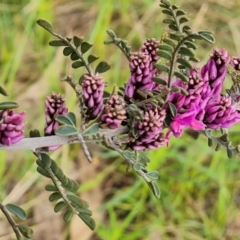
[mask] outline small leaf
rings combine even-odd
[[[181,19],[180,17],[179,23],[182,24],[189,21],[186,17],[182,17]]]
[[[37,168],[37,172],[44,176],[48,178],[50,178],[50,176],[48,172],[43,168],[39,166]]]
[[[58,191],[58,190],[55,185],[49,184],[48,183],[45,187],[46,192],[47,191],[51,191],[54,192]]]
[[[55,130],[55,134],[59,136],[67,136],[76,135],[78,134],[78,130],[75,127],[67,125],[62,125],[64,126],[61,126]]]
[[[136,171],[140,171],[142,169],[142,165],[141,165],[138,163],[137,163],[133,165],[134,170]]]
[[[122,156],[128,160],[135,160],[135,159],[134,155],[132,151],[124,151],[122,155],[124,155]]]
[[[85,74],[83,74],[79,79],[78,83],[79,83],[80,86],[83,82],[84,78],[84,76]]]
[[[56,192],[52,193],[49,197],[49,201],[52,202],[57,201],[62,198],[61,194],[59,192]]]
[[[95,73],[102,73],[108,71],[111,67],[107,62],[103,61],[101,62],[97,65],[97,66],[95,70]]]
[[[53,40],[49,42],[49,45],[52,46],[56,47],[63,46],[68,46],[68,45],[65,41],[61,40]]]
[[[75,61],[79,59],[80,59],[77,53],[76,52],[72,52],[71,56],[70,54],[70,59],[73,61]]]
[[[163,71],[168,73],[170,71],[169,67],[165,66],[167,65],[161,64],[154,64],[154,68],[155,66],[158,70]]]
[[[197,49],[197,47],[194,43],[189,41],[185,41],[184,44],[189,48],[191,48],[195,50]]]
[[[163,85],[166,86],[167,84],[166,80],[163,79],[159,77],[154,77],[151,79],[155,82],[161,84],[159,85]]]
[[[151,171],[153,172],[148,172],[146,175],[150,178],[155,180],[158,179],[159,175],[160,174],[156,171]]]
[[[57,203],[54,208],[54,212],[56,212],[56,213],[61,211],[65,208],[67,204],[63,201],[61,201]]]
[[[73,215],[73,211],[69,210],[67,210],[64,215],[63,218],[64,221],[67,222],[68,222],[72,219]]]
[[[91,125],[82,132],[82,135],[85,136],[89,136],[94,135],[99,132],[99,123],[95,123]]]
[[[212,147],[213,143],[213,140],[209,138],[208,139],[208,146],[211,147]]]
[[[80,207],[78,208],[84,208],[82,209],[87,208],[88,208],[88,204],[84,201],[78,198],[76,195],[68,194],[67,196],[68,198],[72,203],[73,204],[76,206]]]
[[[62,170],[63,169],[58,168],[56,174],[55,172],[55,176],[60,180],[58,181],[62,182],[62,180],[65,176]]]
[[[78,215],[88,227],[92,230],[94,230],[95,226],[96,226],[95,222],[88,214],[80,213]]]
[[[202,38],[203,39],[210,43],[215,43],[215,40],[213,36],[207,32],[203,32],[205,31],[201,32],[198,32],[199,34]]]
[[[184,26],[182,30],[183,30],[183,31],[188,33],[192,31],[191,29],[192,28],[188,26]]]
[[[61,124],[65,125],[69,125],[72,126],[73,124],[71,120],[66,116],[61,115],[57,115],[59,116],[55,117],[55,120]]]
[[[78,48],[81,44],[83,40],[83,39],[76,36],[73,37],[73,42],[76,48]]]
[[[65,47],[63,50],[63,55],[65,56],[69,56],[71,53],[72,55],[73,49],[69,47]]]
[[[185,56],[194,57],[195,56],[194,52],[189,49],[185,47],[180,47],[179,52],[178,53]]]
[[[5,206],[8,210],[9,211],[12,213],[17,217],[22,220],[26,220],[26,214],[24,210],[18,206],[13,204],[6,204]]]
[[[106,45],[114,43],[115,42],[111,39],[107,40],[105,40],[104,43]]]
[[[188,61],[183,58],[179,58],[178,60],[177,58],[177,62],[181,64],[187,68],[192,69],[193,68],[191,64],[188,62],[190,61]]]
[[[166,38],[167,39],[163,39],[162,41],[167,44],[173,47],[177,46],[176,45],[175,42],[170,39]]]
[[[160,198],[160,190],[155,181],[154,181],[150,183],[154,194],[156,198]]]
[[[182,38],[182,36],[178,34],[170,33],[169,36],[172,40],[180,41]]]
[[[200,62],[200,59],[194,57],[190,57],[189,60],[190,61],[196,62]]]
[[[89,55],[88,58],[88,63],[90,64],[100,58],[93,55]]]
[[[60,170],[60,168],[59,168],[54,160],[52,160],[52,163],[50,168],[51,168],[52,171],[56,176]]]
[[[33,230],[29,227],[27,225],[21,224],[17,226],[19,227],[18,228],[22,235],[28,239],[33,239]]]
[[[172,117],[175,117],[177,114],[177,110],[175,106],[170,102],[168,102],[169,107]]]
[[[77,61],[72,63],[72,68],[76,68],[74,69],[85,66],[85,64],[81,61]]]
[[[18,106],[18,104],[14,102],[4,102],[0,103],[0,110],[3,110],[17,108]]]
[[[45,168],[50,168],[51,164],[52,164],[52,160],[50,159],[49,155],[45,153],[41,153],[41,159],[42,163]]]
[[[165,19],[164,18],[163,23],[168,24],[175,24],[175,21],[171,19]]]
[[[47,21],[43,19],[38,19],[40,20],[37,20],[38,25],[39,25],[51,33],[53,33],[53,30],[51,24]]]
[[[107,32],[107,34],[112,38],[114,39],[117,38],[117,37],[114,31],[110,29],[109,29],[105,31]]]
[[[178,11],[177,9],[176,16],[181,16],[186,14],[186,12],[182,10],[179,9]]]
[[[174,74],[175,76],[181,79],[185,82],[188,82],[188,77],[182,73],[178,72],[175,71]]]
[[[165,9],[161,11],[163,12],[161,13],[167,14],[165,15],[173,16],[172,12],[170,10],[166,9]]]
[[[158,55],[162,58],[169,60],[173,59],[172,58],[171,54],[169,54],[169,53],[162,50],[159,50],[156,52],[157,54]]]
[[[169,29],[176,31],[180,30],[179,29],[176,24],[171,24],[167,27],[169,27]]]
[[[79,184],[75,181],[71,179],[68,179],[68,181],[67,185],[63,186],[65,189],[69,191],[74,193],[78,191],[79,187]]]
[[[66,117],[71,121],[73,126],[76,126],[76,117],[74,113],[72,112],[68,112],[70,113],[67,113]]]
[[[167,51],[172,52],[173,48],[171,46],[163,44],[162,44],[158,46],[159,49]]]
[[[227,155],[230,160],[233,156],[233,153],[231,149],[227,148]]]
[[[39,130],[35,129],[33,131],[32,129],[29,133],[30,138],[39,137],[41,137]]]
[[[217,144],[215,150],[215,151],[219,151],[221,149],[221,145],[219,144]]]
[[[87,42],[83,42],[81,45],[81,51],[83,54],[87,52],[93,45]]]
[[[160,2],[168,7],[172,6],[171,5],[170,1],[168,0],[161,0]]]
[[[0,88],[0,94],[6,96],[8,96],[7,92],[5,90],[1,85]]]

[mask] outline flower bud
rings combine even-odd
[[[157,50],[158,50],[158,46],[160,43],[160,41],[158,41],[154,38],[150,38],[152,39],[147,39],[143,44],[143,45],[140,50],[142,52],[150,56],[150,60],[151,62],[155,62],[159,59],[159,55],[156,54]]]
[[[87,111],[86,113],[88,116],[90,120],[96,118],[101,111],[103,106],[103,99],[104,83],[104,79],[97,73],[95,74],[87,75],[84,75],[84,81],[83,79],[82,86],[83,98],[86,108],[87,106]]]
[[[20,141],[24,136],[23,129],[25,125],[26,124],[22,122],[25,116],[25,112],[23,112],[19,114],[14,113],[14,111],[12,110],[4,110],[0,112],[0,142],[1,144],[9,146]]]

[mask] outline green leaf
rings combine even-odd
[[[163,64],[154,64],[154,67],[161,71],[169,73],[168,72],[170,71],[169,67]]]
[[[26,214],[24,210],[18,206],[13,204],[6,204],[5,206],[7,209],[9,211],[15,215],[17,217],[22,220],[26,220]]]
[[[88,208],[88,206],[87,202],[84,201],[80,199],[76,196],[71,194],[68,194],[67,196],[68,198],[72,203],[73,204],[78,207],[81,208]]]
[[[66,114],[68,115],[65,115],[72,123],[73,126],[76,126],[76,117],[74,113],[73,112],[69,112],[69,113]]]
[[[180,47],[179,52],[178,53],[185,56],[194,57],[195,56],[194,52],[189,49],[185,47]]]
[[[177,114],[177,110],[175,106],[170,102],[168,102],[169,107],[172,117],[175,117]]]
[[[114,31],[110,29],[109,29],[105,31],[107,32],[107,34],[112,38],[114,39],[117,38],[117,37]]]
[[[174,74],[175,76],[181,79],[185,82],[188,82],[188,77],[182,73],[175,71]]]
[[[122,155],[124,155],[122,156],[128,160],[132,161],[135,160],[135,157],[132,151],[126,151],[128,150],[124,151]]]
[[[0,110],[3,110],[17,108],[18,106],[18,104],[14,102],[4,102],[0,103]]]
[[[171,5],[170,1],[168,0],[161,0],[160,2],[166,6],[166,7],[170,7]]]
[[[83,39],[76,36],[73,37],[73,42],[76,48],[78,48],[81,44],[83,40]]]
[[[76,52],[72,52],[70,56],[70,58],[72,61],[76,61],[76,60],[80,59],[77,53]]]
[[[178,17],[186,14],[186,12],[182,10],[179,9],[178,11],[177,9],[176,16],[178,16]]]
[[[210,43],[215,43],[215,40],[213,36],[207,32],[203,31],[201,31],[197,33],[199,34],[201,38]]]
[[[50,168],[51,168],[52,171],[56,176],[60,170],[60,168],[59,168],[54,160],[52,160],[52,163]]]
[[[103,61],[101,62],[97,65],[97,66],[95,70],[95,73],[102,73],[108,71],[111,67],[107,62]]]
[[[180,41],[184,36],[181,34],[179,34],[169,33],[169,37],[173,40]]]
[[[83,42],[81,45],[81,51],[83,54],[87,52],[93,45],[87,42]]]
[[[0,94],[6,96],[8,96],[7,92],[5,90],[1,85],[0,88]]]
[[[169,27],[169,29],[176,31],[178,31],[179,30],[176,24],[171,24],[167,27]]]
[[[178,58],[180,59],[177,59],[177,62],[181,64],[187,68],[192,69],[193,68],[191,64],[189,63],[190,62],[182,58]]]
[[[159,85],[163,85],[166,86],[167,84],[166,80],[163,79],[159,77],[154,77],[151,79],[155,82],[161,84]]]
[[[170,10],[166,9],[165,9],[161,11],[163,12],[161,13],[167,14],[165,15],[173,16],[172,12]]]
[[[63,50],[63,55],[65,56],[69,56],[71,53],[72,55],[73,49],[70,47],[65,47]]]
[[[60,124],[73,126],[74,125],[70,119],[65,115],[66,116],[60,115],[56,117],[55,120],[60,123]]]
[[[167,44],[173,47],[173,49],[176,45],[175,42],[170,39],[166,38],[167,39],[163,39],[162,41]]]
[[[43,168],[39,166],[37,168],[37,172],[44,176],[48,178],[51,178],[48,172]]]
[[[59,192],[56,192],[52,193],[49,197],[49,201],[52,202],[57,201],[62,198],[61,194]]]
[[[191,28],[192,27],[187,26],[183,26],[182,30],[184,31],[182,32],[187,32],[188,33],[192,31]]]
[[[162,50],[159,50],[156,52],[157,54],[158,55],[162,58],[169,60],[173,59],[172,58],[172,55],[167,52],[166,52]]]
[[[181,24],[185,23],[189,21],[186,17],[182,17],[181,19],[180,17],[179,23]]]
[[[65,208],[67,204],[63,201],[61,201],[57,203],[54,208],[54,212],[56,212],[56,213],[61,211]]]
[[[189,60],[190,61],[196,62],[200,62],[200,59],[194,57],[190,57]]]
[[[208,146],[211,147],[213,146],[213,140],[209,138],[208,139]]]
[[[75,181],[71,179],[68,179],[68,181],[66,185],[63,185],[63,188],[71,192],[75,193],[77,192],[79,188],[79,184]]]
[[[165,19],[164,18],[163,23],[168,24],[175,24],[175,21],[171,19]]]
[[[197,49],[197,47],[194,43],[189,41],[185,41],[184,44],[185,45],[189,48],[191,48],[195,50]]]
[[[58,191],[58,190],[55,185],[51,184],[47,184],[45,187],[46,192],[47,191],[51,191],[54,192]]]
[[[93,55],[89,55],[88,58],[88,63],[90,64],[100,58]]]
[[[19,227],[18,228],[22,235],[28,239],[33,239],[33,230],[29,227],[27,225],[21,224],[17,226]]]
[[[227,155],[230,160],[233,156],[233,153],[231,149],[227,148]]]
[[[74,213],[73,212],[72,210],[67,210],[64,215],[63,218],[63,219],[65,222],[69,222],[72,218]]]
[[[37,19],[37,24],[39,25],[51,33],[53,33],[53,30],[51,24],[47,21],[43,19],[39,19],[38,21]]]
[[[61,40],[53,40],[49,42],[49,45],[52,46],[56,47],[63,46],[68,46],[68,45],[65,41]]]
[[[34,130],[30,130],[29,134],[30,138],[39,137],[41,137],[39,130],[35,129]]]
[[[160,190],[158,186],[155,181],[154,181],[150,183],[154,194],[156,198],[160,198]]]
[[[173,48],[171,46],[163,44],[162,44],[157,47],[161,50],[163,50],[171,52],[173,51]]]
[[[63,169],[58,168],[57,173],[56,171],[55,176],[60,180],[58,181],[62,182],[62,180],[65,176],[62,170]]]
[[[41,153],[41,159],[42,163],[45,168],[50,168],[51,164],[52,164],[52,160],[50,159],[49,155],[45,153]]]
[[[88,214],[80,213],[78,215],[88,227],[92,230],[94,230],[95,226],[96,226],[95,222]]]
[[[159,175],[160,174],[156,171],[151,171],[153,172],[148,172],[146,175],[150,178],[155,180],[158,179]]]
[[[99,123],[95,123],[91,125],[82,132],[82,135],[85,136],[89,136],[94,135],[99,132]]]
[[[77,135],[78,133],[78,131],[74,126],[64,125],[59,127],[55,130],[55,134],[59,136],[68,136]]]
[[[142,165],[138,163],[137,163],[133,165],[134,170],[136,171],[140,171],[142,169]]]
[[[81,61],[77,61],[72,63],[72,68],[76,68],[74,69],[79,68],[85,66],[85,64]]]

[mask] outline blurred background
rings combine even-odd
[[[89,145],[93,158],[93,163],[89,164],[84,155],[79,144],[64,146],[52,153],[51,157],[56,160],[68,176],[80,182],[79,196],[89,202],[97,227],[93,233],[76,217],[68,224],[64,223],[60,214],[54,214],[53,205],[48,201],[49,193],[43,189],[50,181],[36,173],[35,157],[30,151],[8,152],[0,152],[0,202],[19,204],[28,214],[27,224],[31,225],[34,231],[35,240],[122,240],[160,240],[164,239],[179,240],[229,240],[240,239],[240,160],[238,156],[229,160],[224,149],[217,152],[207,146],[207,140],[203,137],[196,141],[186,134],[181,139],[172,139],[169,147],[150,152],[151,163],[147,166],[149,170],[158,170],[160,174],[159,184],[161,191],[161,198],[156,200],[144,181],[133,172],[127,174],[125,161],[115,153],[93,144]],[[158,0],[131,0],[127,1],[97,0],[0,0],[0,83],[7,89],[9,96],[0,100],[13,100],[19,103],[19,111],[27,111],[26,136],[31,129],[37,128],[42,131],[44,126],[44,99],[54,91],[64,94],[69,110],[78,113],[78,109],[75,97],[69,85],[59,82],[64,75],[72,75],[77,80],[81,75],[83,70],[73,70],[69,59],[62,55],[62,48],[53,48],[47,44],[53,37],[35,23],[37,19],[44,18],[51,22],[55,31],[64,36],[83,36],[93,44],[92,52],[112,65],[112,69],[103,75],[108,84],[109,91],[115,83],[122,86],[129,76],[128,62],[117,48],[112,45],[104,46],[103,41],[107,39],[106,29],[113,29],[119,37],[127,39],[133,50],[137,51],[145,39],[153,37],[160,39],[165,27],[162,23],[163,17]],[[177,0],[172,2],[180,6],[189,13],[192,29],[209,29],[215,32],[216,46],[227,49],[231,55],[238,55],[240,51],[240,1],[208,0],[197,1],[193,0]],[[0,212],[0,240],[16,239],[4,216]],[[206,62],[214,46],[201,41],[196,55],[202,60],[200,67]],[[232,130],[232,137],[238,143],[239,125]],[[230,80],[225,86],[230,86]]]

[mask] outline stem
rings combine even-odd
[[[17,238],[17,240],[21,240],[23,239],[17,225],[11,215],[8,211],[6,207],[0,202],[0,208],[3,213],[6,217],[8,221],[12,227],[13,231],[14,231]]]

